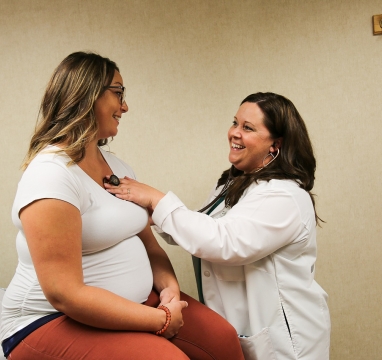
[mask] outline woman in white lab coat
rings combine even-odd
[[[138,204],[153,210],[152,221],[172,240],[194,256],[194,262],[202,302],[227,319],[236,328],[246,359],[289,359],[324,360],[329,358],[330,332],[330,320],[326,293],[314,280],[316,256],[316,226],[319,220],[316,212],[312,192],[316,163],[308,133],[303,120],[291,101],[282,96],[271,93],[255,93],[243,100],[228,132],[230,169],[224,171],[208,201],[208,205],[199,212],[188,210],[178,197],[171,192],[166,194],[129,178],[121,179],[121,184],[117,187],[106,185],[107,189],[118,197]]]

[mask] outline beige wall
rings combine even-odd
[[[274,91],[289,97],[304,116],[314,144],[318,163],[316,189],[319,215],[327,222],[318,233],[319,258],[317,266],[317,280],[329,294],[332,323],[331,359],[376,359],[381,357],[382,344],[381,275],[382,271],[381,210],[381,122],[382,36],[372,36],[371,17],[382,12],[381,0],[251,0],[195,0],[191,2],[177,0],[103,1],[2,0],[0,4],[0,106],[1,110],[0,175],[0,287],[8,286],[17,262],[14,240],[16,233],[9,216],[20,173],[19,169],[33,128],[44,87],[55,66],[69,53],[79,50],[93,50],[116,61],[120,67],[128,93],[129,112],[122,120],[118,137],[111,143],[111,150],[132,165],[140,179],[166,191],[170,189],[179,195],[190,208],[198,208],[222,170],[228,167],[226,132],[241,100],[250,93],[258,91]],[[195,296],[190,257],[180,249],[166,247],[175,266],[183,290]]]

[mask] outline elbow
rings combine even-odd
[[[60,312],[65,313],[67,313],[68,307],[68,303],[64,297],[65,296],[63,296],[59,294],[47,293],[45,294],[46,298],[53,308]]]
[[[58,289],[51,290],[53,289],[46,290],[48,289],[43,289],[44,294],[47,300],[51,305],[55,309],[60,312],[67,314],[70,314],[77,301],[73,298],[79,293],[79,289],[76,289],[65,287]]]

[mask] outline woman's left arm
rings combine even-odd
[[[138,235],[142,241],[146,249],[152,267],[154,282],[154,286],[160,295],[161,303],[165,304],[170,302],[173,300],[180,301],[180,288],[170,261],[165,251],[161,248],[152,232],[149,224],[147,224],[144,230],[139,233]]]

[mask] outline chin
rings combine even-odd
[[[242,167],[241,169],[240,165],[235,164],[234,162],[230,162],[232,166],[233,166],[238,170],[242,171]]]
[[[241,164],[235,164],[235,163],[230,161],[231,165],[233,165],[237,170],[245,172],[248,172],[246,168],[242,166],[239,165]]]

